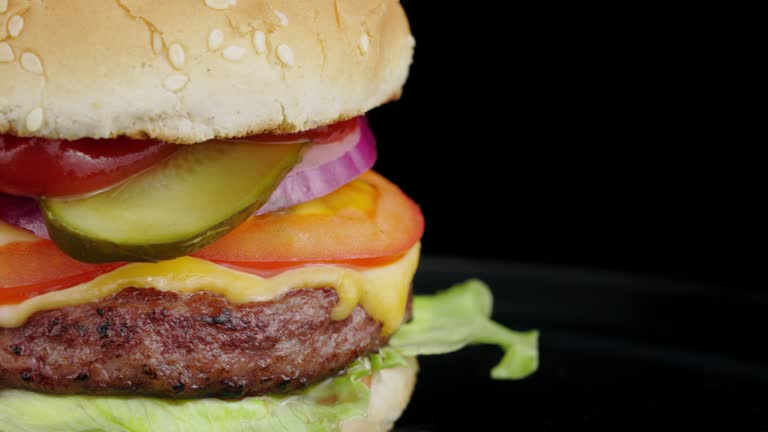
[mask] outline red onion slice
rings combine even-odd
[[[303,203],[328,194],[353,180],[364,172],[372,168],[377,158],[377,153],[375,139],[365,118],[360,116],[357,120],[357,128],[339,141],[311,146],[305,154],[302,162],[291,171],[275,191],[268,202],[258,210],[256,214],[264,214]],[[46,226],[36,199],[9,195],[0,193],[0,220],[10,224],[30,231],[40,237],[49,238]]]
[[[366,171],[372,168],[377,158],[377,153],[375,139],[365,118],[359,116],[357,128],[338,142],[312,146],[306,153],[301,163],[292,170],[274,192],[268,202],[258,210],[256,214],[260,215],[300,204],[328,194],[345,185]]]
[[[0,193],[0,220],[23,229],[29,230],[39,237],[49,239],[48,231],[46,227],[37,200],[34,198],[16,196]]]

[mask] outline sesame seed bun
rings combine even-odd
[[[310,0],[299,2],[287,0],[69,0],[65,1],[11,0],[6,10],[0,12],[0,133],[62,139],[125,137],[152,138],[178,143],[189,143],[268,132],[294,132],[356,116],[399,96],[411,62],[414,44],[406,17],[398,0]]]

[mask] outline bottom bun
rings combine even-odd
[[[342,426],[342,432],[387,432],[391,430],[404,411],[409,402],[415,386],[418,369],[416,358],[408,358],[408,367],[403,367],[382,370],[373,376],[371,388],[371,398],[367,417],[348,420]]]

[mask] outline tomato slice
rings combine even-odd
[[[424,229],[424,219],[419,207],[396,186],[376,173],[369,171],[353,182],[326,196],[278,213],[252,217],[245,223],[212,245],[198,252],[194,256],[237,269],[268,277],[300,266],[316,264],[334,264],[362,268],[375,267],[391,263],[400,258],[421,239]],[[12,242],[0,247],[0,304],[15,304],[36,296],[84,283],[126,264],[124,263],[93,265],[79,262],[64,254],[50,240]]]
[[[304,262],[300,261],[274,262],[241,262],[211,261],[224,266],[239,271],[256,275],[265,278],[269,278],[280,274],[287,271],[312,265],[326,265],[331,264],[335,266],[345,267],[357,270],[363,270],[387,265],[395,262],[403,258],[407,254],[403,253],[398,255],[382,257],[328,261],[308,261]]]
[[[54,291],[74,286],[91,280],[102,274],[109,272],[125,264],[123,263],[113,263],[102,265],[94,265],[82,263],[71,258],[58,249],[53,242],[46,240],[29,242],[16,242],[0,247],[0,304],[16,304],[30,298]]]
[[[61,196],[82,194],[104,189],[146,169],[167,157],[177,150],[177,145],[144,140],[117,139],[105,140],[84,139],[75,141],[68,141],[31,138],[23,138],[0,135],[0,192],[29,196]]]
[[[298,142],[309,139],[314,144],[325,144],[340,141],[349,134],[356,131],[358,118],[353,118],[348,120],[338,122],[330,125],[322,126],[304,132],[284,134],[267,134],[257,135],[235,139],[264,143]]]
[[[219,263],[253,268],[286,266],[310,263],[358,263],[365,266],[366,262],[384,262],[406,252],[421,239],[424,229],[424,219],[419,207],[396,186],[376,173],[369,171],[350,184],[329,195],[282,212],[253,217],[214,244],[197,252],[194,256]]]
[[[28,138],[0,135],[0,192],[16,195],[33,196],[62,196],[83,194],[105,189],[151,167],[169,156],[179,149],[177,145],[148,140],[136,140],[121,138],[100,140],[86,139],[71,141]],[[303,141],[309,138],[314,145],[336,142],[356,129],[357,118],[299,133],[278,135],[266,134],[237,139],[258,142],[286,142]]]

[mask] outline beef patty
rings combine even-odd
[[[0,329],[0,388],[14,388],[62,394],[137,395],[179,398],[213,397],[234,398],[292,391],[336,374],[360,356],[375,351],[387,341],[381,334],[381,326],[359,306],[343,321],[332,321],[330,314],[338,299],[336,291],[330,288],[292,291],[272,301],[234,305],[221,296],[209,293],[182,294],[148,289],[130,288],[97,302],[34,314],[21,328]]]

